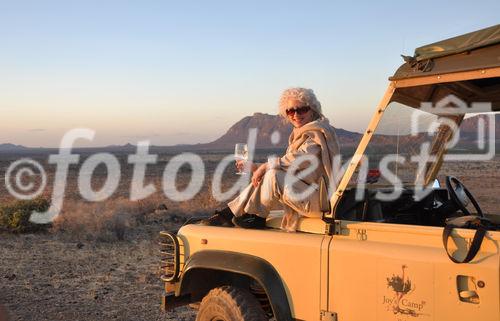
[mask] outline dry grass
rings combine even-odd
[[[131,232],[137,229],[147,221],[155,220],[157,222],[173,221],[175,223],[185,222],[189,217],[212,214],[216,208],[224,207],[224,204],[215,200],[212,195],[210,184],[206,184],[202,190],[191,200],[183,202],[173,202],[158,192],[143,200],[137,201],[131,201],[125,198],[113,198],[104,202],[92,203],[81,200],[71,200],[66,202],[60,214],[55,220],[51,232],[61,232],[77,239],[103,241],[125,240]]]
[[[210,181],[206,181],[204,187],[192,200],[185,202],[172,202],[161,193],[158,168],[152,168],[145,183],[153,183],[159,192],[141,201],[133,202],[128,200],[131,172],[125,171],[125,176],[113,197],[105,202],[93,203],[86,201],[79,196],[76,180],[78,168],[73,168],[69,175],[66,197],[63,209],[48,233],[19,235],[0,233],[0,256],[2,260],[0,267],[0,305],[4,304],[10,315],[11,320],[188,320],[194,320],[194,312],[189,308],[182,308],[170,313],[160,312],[160,297],[163,290],[158,271],[159,261],[157,241],[159,230],[176,229],[190,216],[212,213],[215,208],[223,206],[211,197]],[[181,190],[190,177],[184,174],[179,176],[176,183]],[[50,197],[51,183],[54,177],[53,172],[49,172],[49,185],[44,193]],[[102,182],[102,176],[97,175],[92,185],[97,188]],[[0,185],[0,201],[7,201],[6,192]],[[229,172],[226,186],[237,177]]]
[[[103,241],[124,240],[128,231],[145,222],[147,215],[155,212],[159,207],[155,202],[147,201],[132,202],[126,199],[114,199],[106,202],[94,203],[72,202],[66,205],[61,213],[54,221],[52,229],[53,232],[64,232],[78,239]]]

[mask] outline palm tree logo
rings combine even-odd
[[[387,287],[392,289],[395,293],[395,295],[392,306],[392,310],[394,314],[401,314],[410,315],[415,317],[419,315],[415,310],[408,308],[401,307],[401,302],[402,298],[415,290],[415,288],[412,284],[411,280],[405,275],[406,265],[402,265],[402,276],[393,274],[391,278],[387,278]]]

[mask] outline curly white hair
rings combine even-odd
[[[314,118],[324,118],[322,113],[321,104],[318,100],[312,89],[303,88],[299,87],[293,87],[285,90],[282,94],[279,103],[279,114],[285,119],[287,119],[286,108],[288,107],[287,102],[292,99],[300,102],[304,106],[309,106],[315,113],[317,117]]]

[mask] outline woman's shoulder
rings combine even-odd
[[[335,131],[334,127],[330,125],[329,121],[326,117],[321,119],[315,120],[305,125],[304,124],[304,128],[302,128],[302,132],[305,133],[313,133],[319,131],[326,132],[330,132],[334,133]]]

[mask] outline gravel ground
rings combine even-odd
[[[14,235],[0,232],[0,303],[7,312],[10,321],[19,320],[176,320],[195,320],[195,311],[187,307],[178,309],[174,312],[165,313],[160,310],[160,299],[162,292],[162,284],[158,277],[158,248],[156,238],[110,242],[91,242],[85,243],[66,240],[58,234],[40,234]],[[0,321],[2,321],[2,312],[0,306]]]

